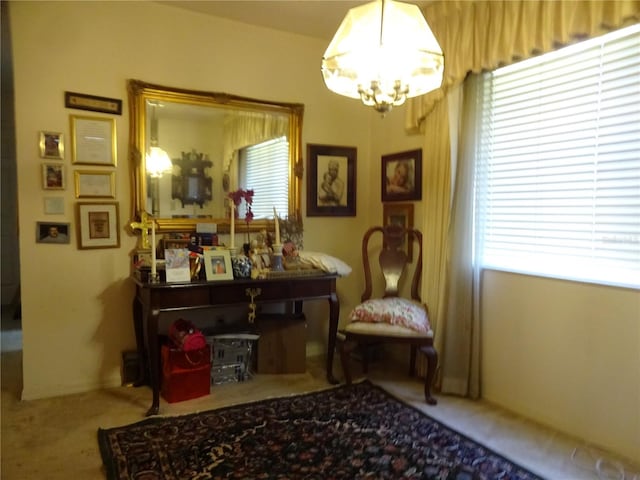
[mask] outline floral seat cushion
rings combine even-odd
[[[362,331],[362,325],[352,326],[353,323],[358,322],[373,324],[385,324],[393,326],[397,333],[401,333],[405,329],[427,336],[432,336],[433,334],[426,310],[422,304],[415,301],[397,297],[390,297],[388,298],[367,300],[353,309],[349,316],[350,323],[346,328],[347,332],[355,328]],[[372,329],[371,333],[380,330],[379,326]]]

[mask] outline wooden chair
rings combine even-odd
[[[418,290],[422,272],[422,234],[418,230],[405,228],[399,225],[374,226],[365,233],[362,242],[362,255],[365,278],[365,290],[361,297],[361,303],[349,314],[349,323],[339,331],[339,349],[346,382],[351,385],[350,354],[357,346],[365,347],[372,344],[389,343],[410,344],[410,377],[415,375],[416,350],[426,354],[428,365],[424,388],[425,399],[428,404],[434,405],[438,402],[431,395],[431,387],[437,367],[437,353],[433,344],[433,332],[429,322],[427,305],[422,302]],[[380,298],[374,298],[370,258],[370,240],[376,232],[382,233],[382,244],[378,259],[381,273],[384,278],[384,295]],[[411,299],[403,298],[399,296],[399,284],[408,262],[404,248],[405,242],[417,243],[417,260],[411,283]],[[366,352],[363,356],[364,372],[367,373]]]

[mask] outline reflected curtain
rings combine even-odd
[[[436,1],[425,7],[424,14],[445,53],[445,70],[442,88],[426,95],[412,99],[407,104],[405,129],[411,133],[422,132],[424,136],[424,217],[423,221],[425,262],[423,278],[423,298],[429,303],[431,320],[435,333],[435,343],[440,355],[438,383],[442,392],[478,398],[480,394],[479,272],[474,268],[472,258],[472,232],[474,137],[475,84],[470,82],[464,92],[459,88],[469,73],[490,70],[640,21],[640,1],[513,1]]]
[[[234,157],[239,149],[266,141],[272,139],[288,135],[289,131],[289,122],[287,116],[269,113],[253,112],[234,112],[225,116],[224,127],[224,136],[225,142],[223,152],[224,170],[228,171]]]

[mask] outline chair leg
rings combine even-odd
[[[346,384],[351,386],[352,382],[352,379],[350,367],[350,353],[354,350],[358,343],[351,341],[343,340],[339,342],[339,348],[341,361]]]
[[[438,359],[436,349],[432,346],[424,346],[419,349],[426,355],[427,359],[427,371],[425,381],[425,385],[424,390],[426,403],[430,405],[437,405],[437,400],[431,396],[431,386],[435,377],[437,366]]]
[[[365,343],[361,343],[363,344],[359,344],[359,349],[361,354],[362,362],[362,369],[364,375],[368,374],[368,370],[369,360],[371,353],[370,345]]]
[[[416,345],[411,345],[410,348],[410,360],[409,375],[410,377],[414,377],[416,373],[416,353],[417,349]]]

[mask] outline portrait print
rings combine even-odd
[[[356,169],[357,149],[353,147],[347,147],[327,145],[307,144],[307,216],[356,216]]]
[[[318,155],[318,183],[317,188],[318,196],[317,198],[319,206],[339,206],[346,207],[347,191],[348,187],[345,182],[343,173],[347,171],[347,158],[345,157]]]
[[[65,244],[69,243],[69,223],[53,223],[37,222],[36,231],[36,243],[44,243]]]
[[[395,201],[418,200],[422,199],[422,183],[421,179],[422,175],[421,167],[422,161],[422,150],[414,150],[390,155],[382,156],[381,175],[381,193],[382,201]]]
[[[386,164],[386,193],[392,195],[396,194],[409,193],[413,192],[415,188],[415,159],[401,159],[403,160],[391,161]]]

